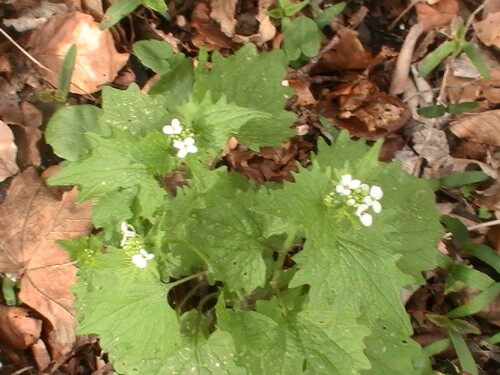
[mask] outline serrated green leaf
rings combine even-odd
[[[133,44],[133,52],[140,60],[142,64],[151,69],[156,73],[163,74],[169,71],[172,67],[169,60],[174,54],[172,47],[166,41],[150,40],[142,40],[144,41],[139,41]]]
[[[85,311],[85,316],[76,331],[81,334],[99,333],[101,347],[108,352],[111,360],[117,372],[133,375],[148,374],[161,374],[160,370],[164,363],[165,358],[176,353],[177,347],[181,341],[179,326],[175,312],[167,303],[167,288],[159,279],[154,269],[154,261],[150,261],[145,269],[137,268],[131,261],[130,256],[119,248],[107,254],[100,255],[106,267],[94,272],[106,274],[106,279],[100,279],[101,283],[99,287],[84,293],[84,289],[77,290],[82,294],[76,296],[80,300],[79,308]]]
[[[446,110],[446,107],[442,105],[432,105],[427,107],[419,108],[417,109],[417,113],[421,116],[428,118],[436,118],[441,116],[445,114]]]
[[[212,57],[212,69],[204,73],[198,71],[193,93],[193,98],[199,102],[203,100],[209,90],[213,101],[218,101],[222,96],[226,97],[229,103],[233,103],[243,108],[253,109],[271,114],[272,118],[251,120],[240,129],[239,141],[255,149],[261,146],[278,146],[287,138],[294,134],[290,128],[295,118],[295,114],[283,110],[286,100],[286,95],[292,95],[290,89],[281,85],[282,80],[286,77],[286,60],[282,51],[278,50],[267,53],[258,54],[255,45],[248,44],[232,55],[225,59],[217,52]]]
[[[180,323],[186,332],[183,332],[183,340],[176,354],[166,359],[162,372],[166,374],[173,375],[193,374],[200,375],[243,375],[247,374],[244,368],[237,366],[234,361],[234,355],[235,349],[233,339],[229,333],[217,330],[206,338],[203,331],[208,331],[208,327],[209,322],[206,316],[200,316],[196,311],[190,311],[182,315]]]
[[[217,305],[218,324],[221,329],[230,333],[235,343],[237,351],[237,363],[246,368],[249,374],[255,375],[268,374],[293,374],[304,373],[317,375],[358,374],[361,369],[366,369],[370,366],[362,351],[364,346],[363,339],[368,333],[365,327],[356,323],[356,311],[343,307],[336,309],[325,307],[313,310],[307,310],[286,315],[275,314],[268,316],[257,311],[233,311],[225,309],[223,305]],[[266,311],[280,311],[278,300],[274,299],[270,301],[261,301],[259,309]]]
[[[149,95],[156,96],[157,100],[163,104],[169,111],[173,109],[184,101],[188,99],[193,89],[194,72],[193,69],[192,61],[184,56],[183,54],[176,54],[174,58],[170,60],[171,69],[166,73],[161,76],[159,80],[152,85],[149,91]]]
[[[461,103],[451,104],[447,107],[447,111],[451,114],[456,115],[464,113],[476,108],[479,106],[479,102],[463,102]]]
[[[117,0],[106,10],[103,21],[100,24],[100,29],[104,29],[109,28],[117,23],[124,17],[134,11],[138,6],[142,4],[142,0]]]
[[[478,71],[484,79],[489,79],[490,75],[488,67],[485,62],[478,50],[472,44],[468,42],[462,42],[461,46],[463,50],[472,62]]]
[[[299,16],[284,27],[284,42],[283,46],[289,60],[292,61],[299,59],[302,53],[303,54],[308,57],[314,57],[319,51],[323,35],[314,21],[306,16]]]
[[[108,139],[89,133],[88,137],[91,143],[93,149],[91,155],[82,158],[70,164],[49,179],[48,183],[52,185],[78,185],[80,189],[79,201],[95,198],[122,188],[129,188],[136,185],[141,181],[146,179],[151,178],[145,165],[141,163],[135,162],[130,154],[135,143],[130,137],[123,134],[114,138]]]
[[[103,114],[100,119],[102,124],[112,128],[121,130],[129,133],[133,136],[143,136],[152,130],[161,130],[162,126],[166,125],[167,112],[162,105],[159,99],[144,95],[136,84],[132,84],[125,90],[119,90],[107,86],[102,90],[103,102]]]
[[[197,144],[204,154],[208,154],[211,157],[224,149],[226,145],[228,138],[232,135],[238,136],[240,130],[243,125],[248,122],[255,119],[268,119],[272,117],[270,114],[250,108],[244,108],[232,103],[227,102],[226,97],[222,97],[216,102],[213,103],[209,91],[206,97],[200,102],[190,101],[185,103],[177,108],[182,123],[186,122],[191,127],[194,132]]]
[[[460,46],[460,42],[456,41],[447,41],[437,47],[434,51],[427,55],[419,69],[419,76],[426,76],[431,72],[448,56],[455,52]]]
[[[96,199],[95,205],[91,207],[92,217],[92,222],[96,228],[103,228],[112,231],[123,221],[128,221],[135,215],[131,210],[132,203],[137,194],[137,189],[132,188],[124,190],[111,192]]]
[[[100,125],[99,118],[102,114],[102,110],[94,106],[88,105],[73,106],[62,107],[50,118],[45,134],[46,140],[53,148],[55,153],[62,158],[70,161],[74,161],[90,151],[90,143],[85,133],[90,132],[102,135],[106,133],[105,127]]]

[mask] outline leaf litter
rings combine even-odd
[[[406,6],[401,2],[381,1],[373,5],[358,0],[328,27],[339,35],[340,42],[335,47],[323,52],[306,73],[289,79],[296,96],[289,99],[289,107],[300,116],[294,127],[298,135],[286,142],[282,148],[267,147],[254,151],[234,139],[228,143],[223,159],[228,166],[256,182],[290,180],[297,159],[303,166],[308,164],[318,136],[328,137],[333,128],[346,128],[354,136],[372,139],[385,138],[389,154],[402,161],[407,171],[416,176],[430,178],[443,178],[454,172],[481,170],[492,178],[477,185],[471,185],[471,195],[451,189],[440,189],[437,200],[444,212],[472,226],[488,222],[477,216],[480,206],[498,218],[500,207],[498,132],[498,69],[488,47],[498,47],[497,17],[500,11],[491,0],[473,20],[475,43],[490,67],[491,79],[481,78],[468,58],[463,56],[443,63],[441,73],[418,78],[418,61],[444,39],[433,30],[448,32],[457,14],[470,14],[474,9],[455,0],[410,2],[415,9],[402,16],[392,32],[384,22],[375,22],[375,16],[390,14],[392,22]],[[18,67],[15,62],[8,80],[0,79],[11,105],[0,104],[0,116],[13,133],[15,144],[8,132],[0,138],[6,145],[9,163],[5,184],[6,198],[0,208],[0,271],[22,281],[18,297],[27,308],[16,310],[16,319],[2,307],[0,319],[10,330],[0,332],[0,340],[4,343],[9,340],[13,358],[25,364],[16,350],[31,348],[40,369],[56,358],[64,358],[73,349],[96,344],[96,340],[75,344],[72,298],[69,288],[75,278],[76,271],[66,253],[52,241],[59,239],[74,238],[92,231],[88,204],[73,205],[77,191],[47,187],[30,166],[39,167],[47,158],[41,158],[38,150],[40,135],[38,115],[25,115],[30,102],[18,94],[27,86],[35,95],[52,87],[36,84],[27,77],[34,71]],[[224,2],[214,0],[178,6],[170,4],[174,23],[166,27],[154,15],[132,14],[135,25],[189,53],[195,53],[200,45],[228,54],[240,48],[242,43],[252,42],[264,49],[279,46],[282,35],[266,14],[272,2]],[[101,39],[95,22],[83,13],[75,12],[65,16],[50,16],[49,23],[31,34],[32,54],[57,74],[41,70],[41,75],[55,87],[62,57],[69,46],[85,37],[56,34],[56,30],[91,30],[102,43],[96,54],[88,45],[80,46],[81,59],[76,64],[82,69],[74,71],[72,92],[79,94],[97,92],[103,84],[113,82],[130,57],[124,50],[118,53],[110,33]],[[461,302],[445,294],[447,270],[438,269],[426,275],[428,285],[418,290],[410,297],[407,307],[414,319],[415,339],[426,344],[445,337],[443,331],[425,320],[424,312],[444,313]],[[412,26],[412,13],[425,30],[410,51],[403,78],[405,84],[402,90],[389,94],[391,77],[399,51],[407,35],[402,29]],[[474,112],[435,120],[416,115],[416,108],[431,104],[436,96],[442,103],[480,102],[480,108]],[[470,230],[475,241],[489,243],[498,251],[498,225]],[[477,259],[462,252],[456,242],[444,240],[440,247],[455,259],[465,259],[477,264]],[[482,317],[487,323],[485,330],[491,332],[499,307],[492,304]],[[116,25],[123,46],[131,43],[125,31],[130,26]],[[455,361],[453,354],[445,353],[435,361]],[[37,330],[40,323],[49,334],[40,338]],[[131,71],[131,79],[139,79],[146,72]],[[499,360],[493,356],[484,362],[486,368]],[[107,373],[102,362],[96,373]],[[24,172],[13,178],[8,178],[17,173],[17,165]],[[46,354],[35,343],[42,341]],[[16,161],[13,156],[13,148],[18,148]],[[431,102],[423,100],[431,94]],[[321,114],[327,122],[318,120]]]

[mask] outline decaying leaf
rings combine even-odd
[[[233,41],[240,43],[245,43],[252,42],[260,45],[272,39],[276,33],[276,29],[267,13],[270,7],[275,4],[273,0],[259,0],[256,11],[252,12],[248,11],[241,14],[236,18],[236,13],[238,0],[210,0],[211,10],[210,16],[219,23],[224,34],[233,39]],[[256,28],[257,32],[254,33],[251,31],[243,33],[237,30],[238,23],[248,23],[251,29]]]
[[[32,47],[30,51],[34,57],[52,71],[40,70],[41,74],[53,85],[57,87],[62,62],[64,57],[71,45],[75,44],[77,49],[76,61],[72,77],[72,84],[69,92],[80,94],[91,93],[100,90],[101,86],[112,81],[116,77],[118,72],[125,64],[129,57],[129,53],[118,53],[115,47],[112,35],[109,29],[100,30],[98,25],[90,15],[75,11],[65,16],[55,15],[44,25],[33,32],[29,44]]]
[[[436,27],[445,26],[449,24],[453,18],[459,11],[459,4],[457,0],[441,0],[433,5],[429,5],[423,2],[419,2],[415,5],[418,21],[423,25],[424,31],[429,31]]]
[[[34,344],[40,337],[42,326],[42,322],[34,317],[30,316],[30,311],[25,308],[14,306],[6,306],[0,305],[0,341],[15,349],[25,349]]]
[[[73,202],[77,194],[77,190],[63,191],[58,188],[48,187],[32,167],[13,179],[5,201],[0,207],[0,272],[7,272],[21,275],[21,286],[19,298],[27,305],[47,319],[50,324],[47,328],[49,345],[54,358],[71,350],[75,338],[73,330],[75,325],[72,308],[73,296],[69,289],[76,279],[76,268],[72,264],[67,253],[56,244],[54,240],[74,238],[88,234],[92,228],[90,217],[89,204],[85,203],[75,206]]]
[[[15,18],[9,19],[4,19],[3,22],[5,26],[12,27],[18,32],[22,32],[35,29],[47,22],[50,17],[54,14],[64,14],[68,13],[68,6],[63,3],[57,3],[46,0],[42,0],[38,5],[37,2],[33,2],[36,6],[32,8],[24,7],[22,14]]]
[[[500,11],[495,13],[489,13],[484,20],[474,23],[474,28],[477,35],[485,45],[490,46],[495,46],[500,48]]]
[[[353,135],[357,137],[364,137],[372,140],[377,139],[394,132],[398,130],[406,124],[410,117],[410,112],[404,103],[397,97],[380,92],[380,90],[375,84],[363,77],[359,77],[349,83],[338,85],[319,103],[318,108],[321,113],[328,118],[332,118],[334,122],[342,128],[347,129]]]
[[[4,122],[0,120],[0,182],[7,178],[12,176],[18,172],[18,167],[16,163],[17,147],[14,142],[14,138],[13,134],[11,130]]]
[[[493,146],[500,146],[500,110],[494,110],[465,117],[452,123],[450,130],[458,137],[467,139],[474,142],[483,143]]]

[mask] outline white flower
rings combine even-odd
[[[374,201],[374,200],[371,196],[367,196],[363,198],[363,202],[369,206],[372,206]]]
[[[370,207],[366,204],[362,204],[358,206],[355,213],[357,215],[355,216],[361,217],[363,215],[364,211],[365,211]]]
[[[185,158],[186,157],[188,153],[196,153],[199,149],[194,145],[195,141],[193,137],[188,137],[183,140],[184,141],[176,140],[173,142],[173,146],[179,150],[177,154],[177,157],[181,158]]]
[[[371,226],[373,221],[373,219],[371,215],[367,213],[363,213],[359,218],[362,225],[363,224],[365,226]]]
[[[361,185],[361,181],[357,179],[354,179],[353,181],[352,179],[348,185],[349,188],[352,189],[356,189],[360,187]]]
[[[341,177],[341,184],[344,185],[348,186],[350,183],[352,179],[352,176],[350,174],[346,174]]]
[[[172,120],[170,125],[167,125],[162,128],[163,133],[170,135],[181,134],[182,132],[182,127],[179,120],[176,118],[172,119]]]
[[[377,201],[373,201],[372,206],[372,210],[376,213],[380,213],[382,209],[382,208],[381,204]]]
[[[350,206],[354,206],[356,203],[355,199],[348,199],[347,201],[347,205]]]
[[[154,254],[146,253],[148,252],[144,249],[140,249],[139,253],[132,256],[132,261],[136,266],[140,268],[144,268],[147,266],[147,262],[152,259],[154,258]]]
[[[368,192],[370,188],[368,184],[363,183],[360,187],[362,191]]]
[[[376,200],[380,200],[383,196],[383,192],[381,188],[378,186],[374,186],[371,186],[369,195]]]
[[[123,247],[128,239],[136,236],[136,232],[132,229],[133,230],[129,229],[132,228],[125,222],[121,222],[121,225],[122,239],[120,243],[120,246]]]

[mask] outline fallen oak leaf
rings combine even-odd
[[[17,146],[14,142],[14,136],[11,130],[4,122],[0,120],[0,182],[13,175],[18,172],[18,167],[16,163],[17,150]]]
[[[73,296],[69,288],[75,282],[77,269],[73,265],[67,253],[56,244],[54,240],[75,238],[89,233],[92,229],[90,218],[89,202],[77,205],[73,203],[78,193],[75,189],[67,191],[52,187],[48,187],[32,167],[13,179],[5,201],[0,207],[0,272],[19,273],[21,285],[19,297],[24,303],[43,316],[48,322],[48,342],[53,359],[71,350],[75,340],[74,329],[76,323],[72,313]]]
[[[487,144],[493,146],[500,146],[500,110],[493,110],[482,113],[471,115],[463,118],[452,123],[450,131],[460,138],[466,139],[470,141]]]

